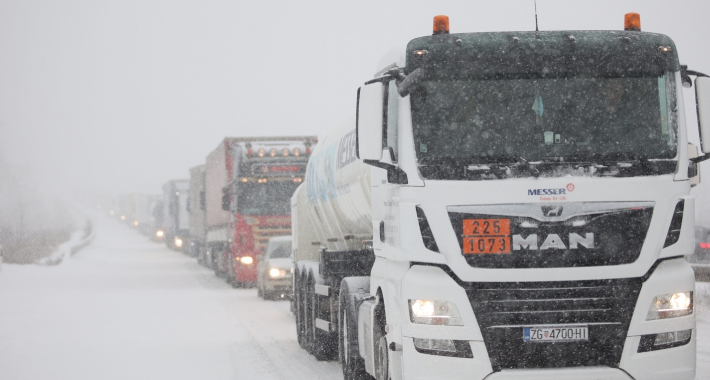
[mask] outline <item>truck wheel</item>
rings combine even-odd
[[[357,314],[354,301],[350,296],[347,284],[344,280],[341,284],[339,298],[339,316],[338,320],[339,330],[339,358],[343,370],[344,380],[365,380],[373,378],[366,372],[364,361],[359,355],[359,351],[357,325]]]
[[[378,345],[378,363],[376,371],[376,380],[390,380],[389,374],[388,359],[388,350],[386,337],[382,336],[379,340]]]
[[[304,311],[303,315],[304,331],[306,350],[309,354],[313,354],[313,321],[311,317],[312,315],[312,299],[310,296],[311,289],[310,282],[310,278],[303,279],[306,280],[304,284],[303,291]]]
[[[263,292],[261,287],[257,284],[257,295],[258,297],[263,298]]]
[[[305,334],[304,317],[303,319],[304,311],[303,291],[302,287],[303,281],[300,277],[298,271],[296,274],[294,287],[295,309],[296,320],[297,334],[298,342],[301,348],[306,349],[306,341]]]

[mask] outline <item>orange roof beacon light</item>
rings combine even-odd
[[[433,35],[444,34],[449,34],[449,20],[448,16],[443,15],[439,15],[434,17],[433,26]]]
[[[641,31],[641,25],[640,14],[638,13],[626,13],[625,16],[624,27],[625,31]]]

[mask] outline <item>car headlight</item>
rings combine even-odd
[[[249,265],[253,264],[253,258],[249,256],[244,256],[239,259],[240,263],[245,265]]]
[[[421,300],[409,300],[410,316],[412,322],[418,324],[456,326],[463,326],[463,322],[455,304],[451,302],[447,301]]]
[[[269,271],[269,276],[273,278],[282,277],[286,275],[286,270],[277,268],[271,268]]]
[[[692,314],[693,310],[693,292],[688,292],[672,293],[659,295],[654,298],[649,309],[647,316],[647,320],[652,320],[670,318],[686,316]]]

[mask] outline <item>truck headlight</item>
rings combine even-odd
[[[659,295],[654,298],[649,309],[647,316],[647,320],[652,320],[670,318],[686,316],[692,314],[693,310],[693,292],[688,292],[672,293]]]
[[[271,268],[269,272],[270,277],[274,278],[286,276],[286,271],[282,269],[276,268]]]
[[[249,265],[253,264],[253,258],[249,256],[244,256],[239,259],[240,263],[245,265]]]
[[[164,232],[162,230],[158,230],[157,232],[156,230],[156,236],[160,238],[162,238],[164,236]]]
[[[176,247],[180,248],[181,246],[182,248],[183,243],[182,239],[177,237],[176,237],[174,241]]]
[[[447,301],[421,300],[409,300],[410,315],[411,323],[433,325],[458,326],[463,326],[463,322],[455,304],[451,302]]]

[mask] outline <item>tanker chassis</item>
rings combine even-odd
[[[411,40],[404,52],[385,57],[376,76],[358,90],[357,115],[338,127],[313,151],[304,181],[292,198],[295,310],[299,344],[321,360],[340,359],[346,380],[374,377],[378,379],[694,379],[696,334],[693,306],[694,275],[684,256],[693,252],[694,198],[689,193],[699,162],[710,156],[710,78],[680,65],[673,41],[667,36],[640,31],[639,14],[628,14],[624,30],[449,34],[447,17],[436,16],[433,35]],[[694,75],[703,156],[690,159],[682,89],[692,84]]]

